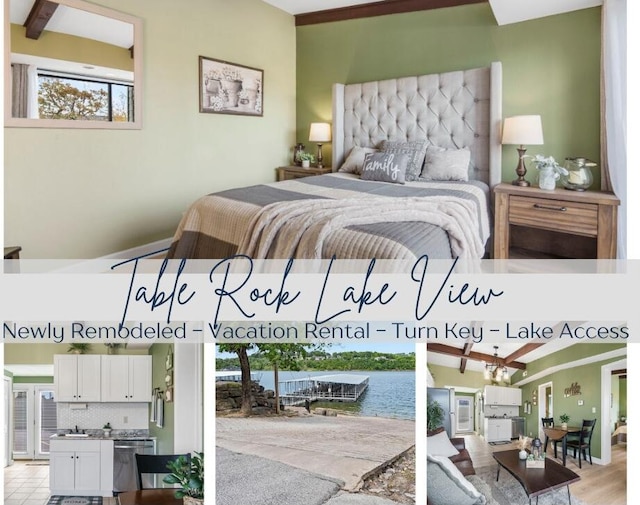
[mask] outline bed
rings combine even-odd
[[[427,254],[430,258],[483,257],[488,249],[491,233],[490,188],[500,182],[501,162],[500,128],[501,120],[501,64],[495,61],[489,67],[355,84],[333,86],[333,118],[332,167],[346,170],[318,176],[227,190],[203,196],[191,205],[180,222],[168,254],[171,258],[218,259],[242,253],[258,259],[278,258],[411,259]],[[454,158],[464,160],[464,175],[460,177],[460,162],[454,178],[447,171]]]

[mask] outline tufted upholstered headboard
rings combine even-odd
[[[501,181],[501,159],[500,126],[502,117],[502,68],[500,62],[492,62],[490,67],[346,85],[333,84],[333,154],[332,165],[336,171],[354,146],[375,147],[383,140],[411,141],[425,138],[433,145],[450,149],[468,147],[471,152],[469,179],[481,180],[493,187]]]

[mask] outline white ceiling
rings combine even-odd
[[[15,364],[11,365],[5,365],[4,369],[10,371],[14,376],[21,377],[52,377],[54,374],[54,368],[53,364],[49,365],[36,365]]]
[[[50,20],[47,24],[45,30],[86,38],[128,49],[134,45],[134,28],[132,24],[67,6],[59,5]],[[36,0],[10,0],[10,23],[23,25]]]
[[[504,25],[553,15],[602,5],[603,0],[489,0],[489,1],[498,25]],[[262,0],[284,11],[294,15],[344,7],[368,3],[372,3],[372,0]],[[380,2],[389,0],[376,0]]]

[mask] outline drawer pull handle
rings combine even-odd
[[[567,208],[563,206],[559,207],[543,205],[539,204],[535,203],[537,204],[534,204],[534,208],[563,212],[567,211]]]

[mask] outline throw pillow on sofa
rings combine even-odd
[[[431,505],[486,505],[486,500],[462,474],[448,458],[443,456],[433,456],[427,455],[427,494],[428,500]]]
[[[427,454],[433,456],[441,456],[450,457],[458,455],[459,451],[454,447],[445,431],[442,431],[434,435],[427,437]]]

